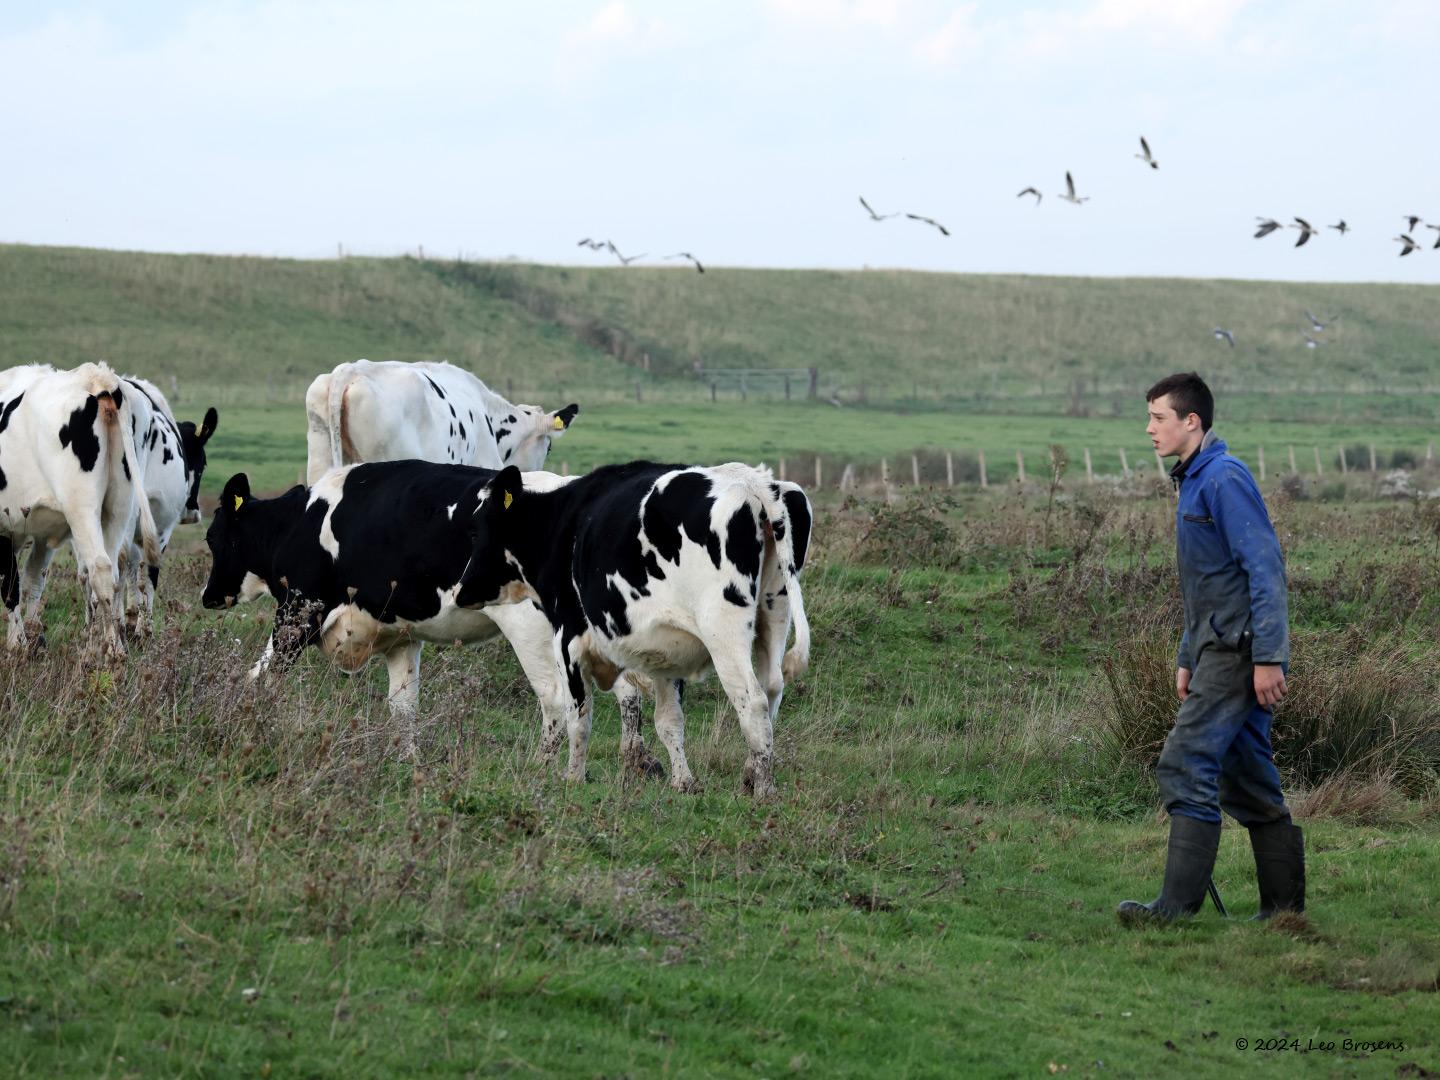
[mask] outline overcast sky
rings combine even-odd
[[[715,266],[896,267],[949,271],[1440,282],[1439,231],[1418,227],[1425,249],[1401,260],[1394,240],[1412,212],[1440,224],[1440,141],[1432,121],[1440,93],[1440,3],[1435,0],[977,0],[731,0],[721,3],[579,0],[561,2],[153,0],[41,1],[0,5],[0,241],[311,257],[406,252],[586,264],[608,261],[575,245],[580,236],[610,237],[625,253],[690,251]],[[1255,215],[1352,225],[1348,237],[1327,229],[1297,251],[1295,230],[1252,240]],[[904,218],[872,224],[856,200],[862,193],[876,209],[921,212],[949,225],[951,237]],[[1059,201],[1067,168],[1090,202],[1078,207]],[[1133,157],[1143,132],[1161,165],[1155,172]],[[1039,208],[1015,193],[1032,183],[1045,193]]]

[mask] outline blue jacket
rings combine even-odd
[[[1170,472],[1180,487],[1177,509],[1177,546],[1179,574],[1184,606],[1185,626],[1176,665],[1194,670],[1195,658],[1207,644],[1237,650],[1249,643],[1255,664],[1287,664],[1289,659],[1287,584],[1281,549],[1258,487],[1246,466],[1227,452],[1227,445],[1211,431],[1190,461],[1179,464]]]

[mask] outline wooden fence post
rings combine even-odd
[[[818,395],[818,378],[819,380],[818,367],[812,367],[808,368],[809,381],[807,397],[811,400],[815,400]]]
[[[743,401],[748,401],[748,380],[746,375],[742,374],[740,380],[740,386],[739,384],[741,399]]]
[[[945,455],[946,461],[946,472],[947,488],[953,488],[954,484],[954,475],[953,456],[951,452],[947,450]]]
[[[1261,481],[1266,480],[1266,472],[1265,457],[1263,445],[1258,448],[1258,465]]]
[[[1120,462],[1122,469],[1122,475],[1128,479],[1131,475],[1131,471],[1129,466],[1125,449],[1122,446],[1119,451]]]
[[[1288,448],[1289,461],[1291,473],[1298,473],[1298,468],[1296,462],[1295,450],[1292,444]]]
[[[778,478],[783,483],[786,479],[786,466],[785,459],[781,457],[778,463],[779,467],[778,474]]]
[[[1019,483],[1023,485],[1026,480],[1024,464],[1023,451],[1017,450],[1016,455],[1018,477]]]
[[[988,488],[988,481],[985,454],[982,448],[978,453],[978,462],[980,482],[981,489]]]
[[[1093,484],[1094,480],[1093,473],[1091,453],[1087,446],[1084,450],[1084,460],[1087,484]]]
[[[561,476],[570,476],[570,469],[568,460],[562,460],[561,465]]]
[[[506,383],[507,391],[507,396],[513,403],[515,395],[513,383],[513,378],[507,377]]]
[[[881,457],[880,464],[882,490],[887,503],[891,502],[890,479],[890,473],[887,459]]]
[[[822,466],[821,459],[818,455],[815,459],[814,470],[815,479],[814,484],[816,491],[822,490]]]
[[[1348,475],[1348,464],[1345,447],[1342,443],[1339,448],[1339,454],[1340,466],[1342,471],[1342,475]]]
[[[1373,443],[1369,445],[1370,471],[1373,473],[1377,471],[1377,458],[1374,444]]]
[[[712,403],[717,403],[717,392],[718,386],[716,382],[712,381],[710,384],[710,398]]]
[[[1323,468],[1320,453],[1318,447],[1314,447],[1313,450],[1317,476],[1323,476]]]
[[[787,373],[784,377],[784,398],[788,403],[791,399],[791,388],[790,377]]]
[[[920,485],[920,472],[917,455],[911,455],[912,467],[912,478],[913,484],[917,489]]]
[[[1157,465],[1157,477],[1163,480],[1166,474],[1166,470],[1162,458],[1158,449],[1155,452],[1155,458]]]
[[[635,399],[637,403],[641,403],[643,399],[642,396],[642,386],[641,382],[637,380],[635,384]]]

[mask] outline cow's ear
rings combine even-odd
[[[206,412],[201,425],[197,433],[197,437],[202,444],[206,443],[216,429],[218,422],[218,415],[215,407],[209,407]]]
[[[511,508],[516,498],[520,496],[523,490],[521,474],[518,468],[512,465],[505,468],[495,475],[488,485],[487,507],[492,508],[492,512],[502,512]]]
[[[572,403],[552,414],[550,426],[556,433],[564,432],[578,415],[579,409],[578,404]]]
[[[251,497],[250,487],[247,475],[242,472],[231,477],[223,489],[220,501],[220,508],[227,512],[237,512]]]

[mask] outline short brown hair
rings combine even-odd
[[[1148,390],[1146,397],[1147,403],[1168,396],[1178,416],[1182,419],[1194,412],[1200,419],[1202,430],[1209,431],[1213,424],[1214,410],[1214,398],[1209,388],[1196,372],[1174,374],[1159,381]]]

